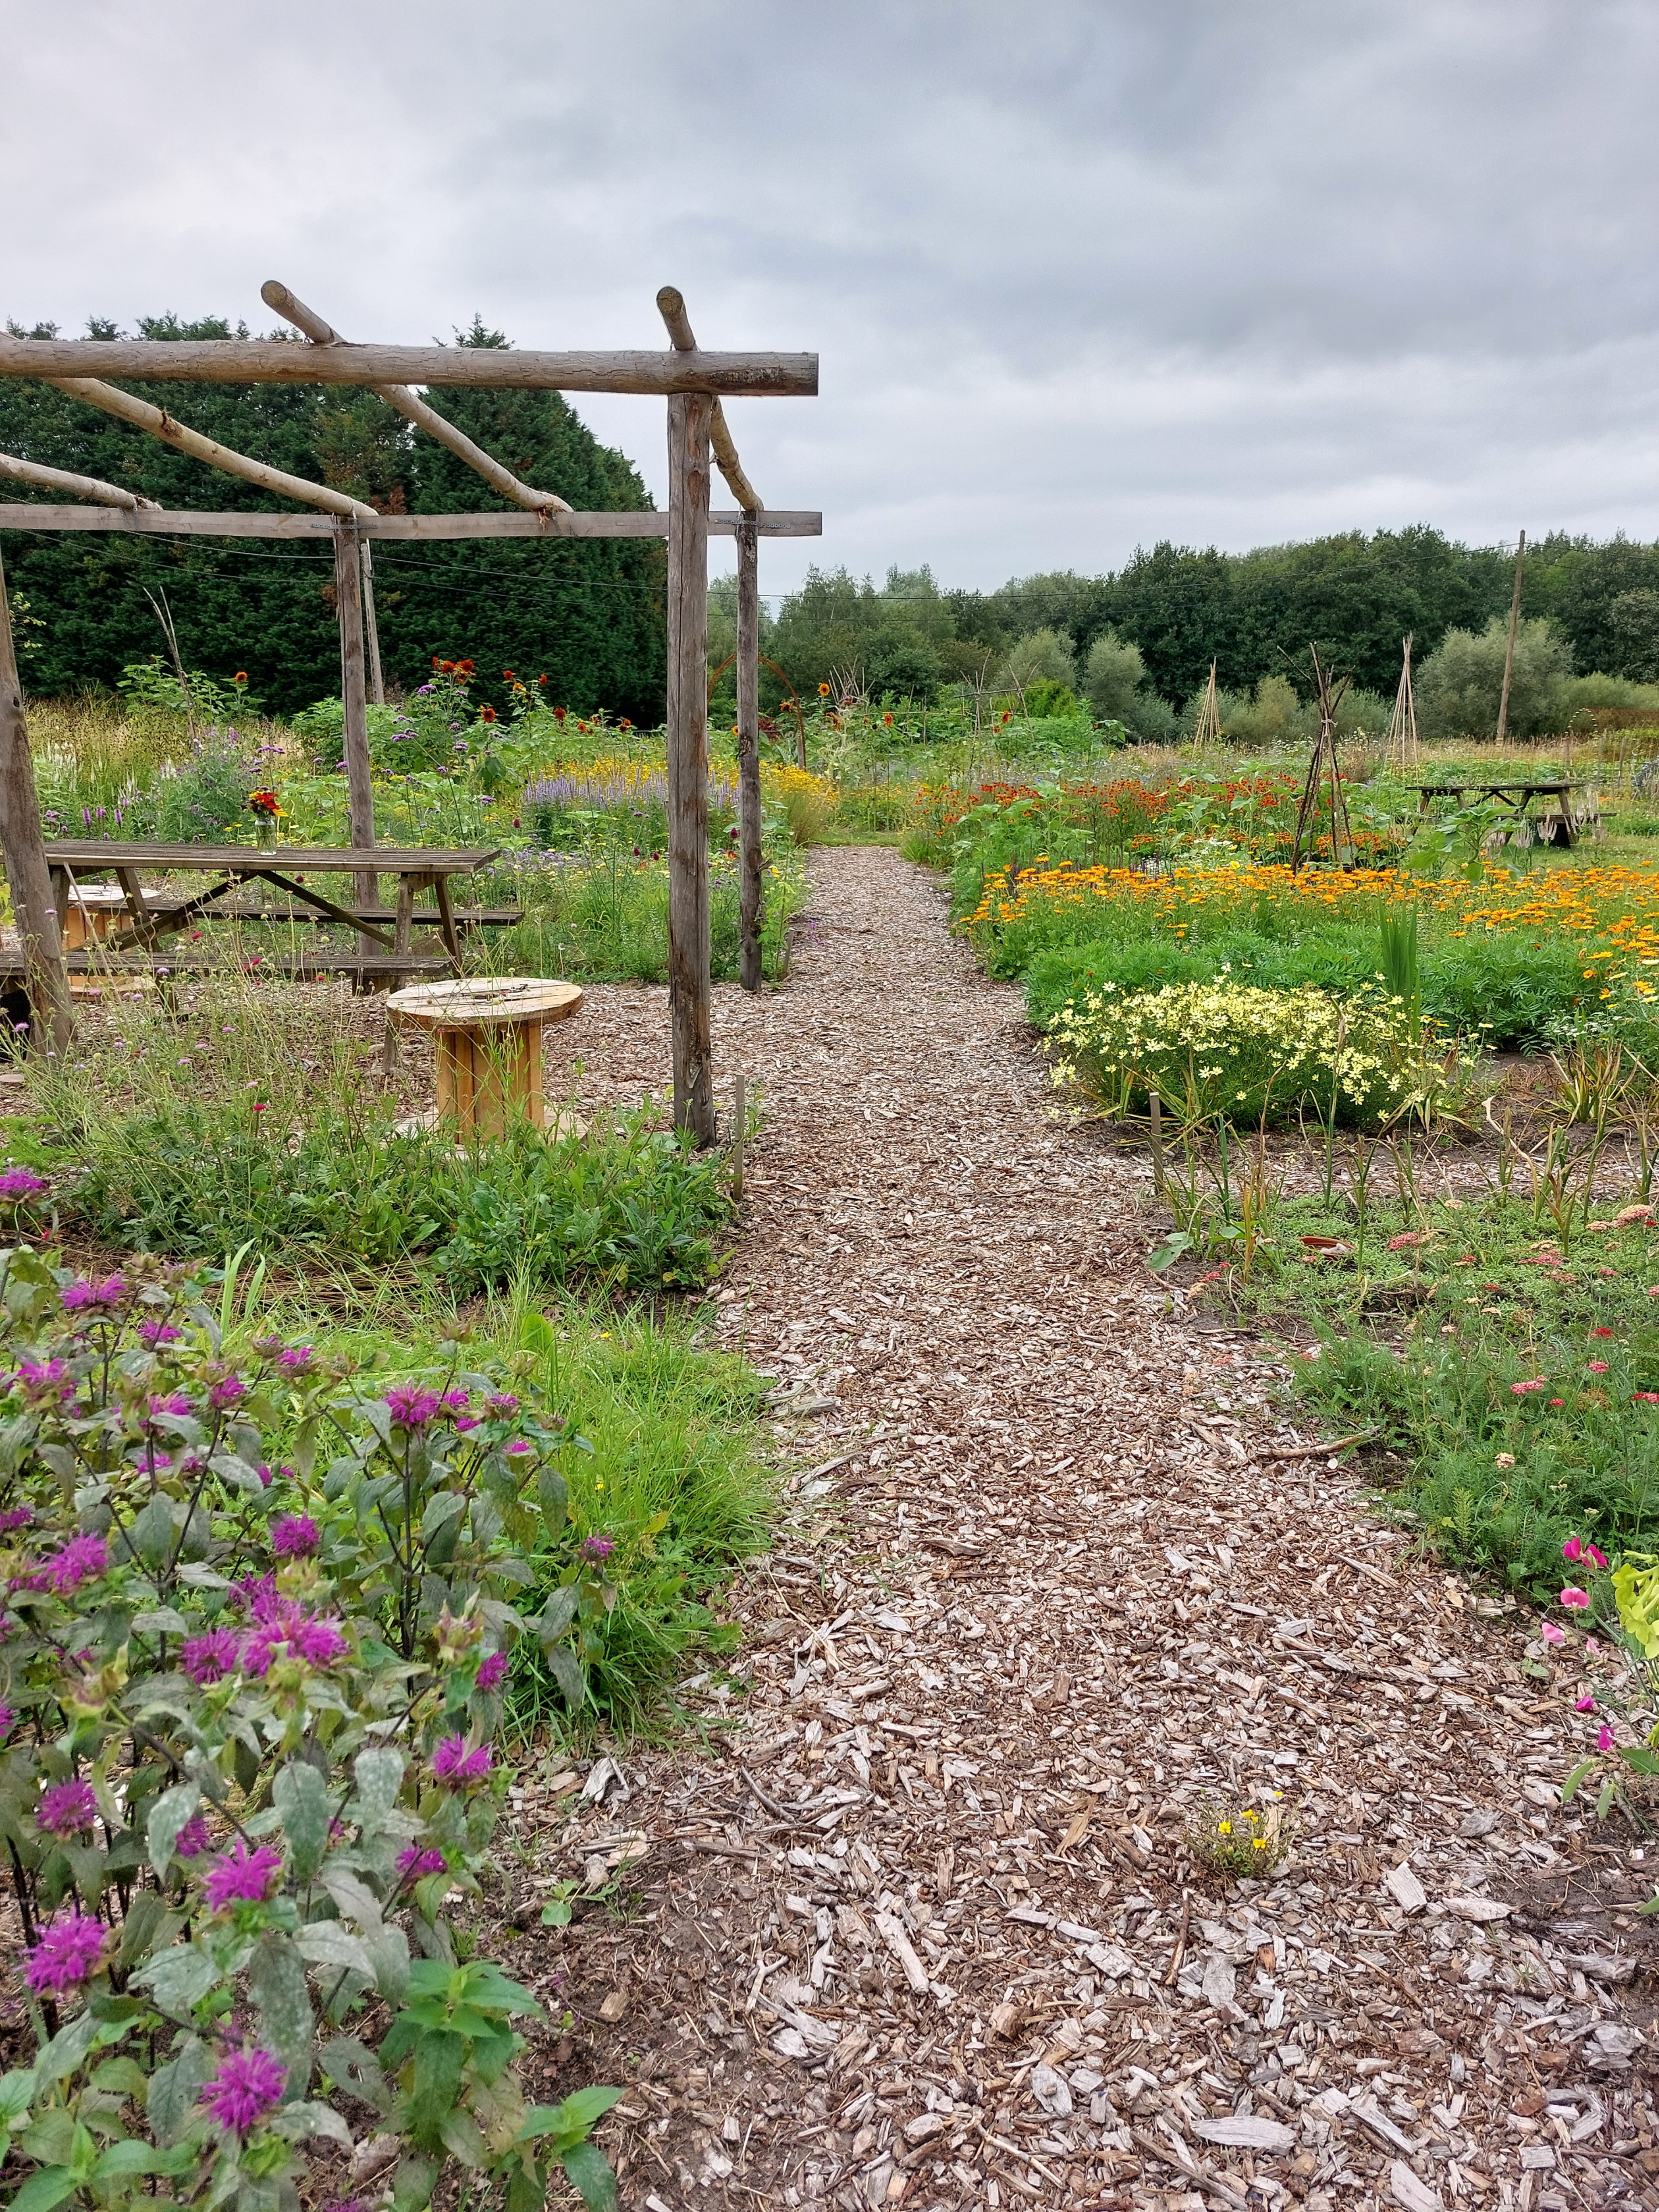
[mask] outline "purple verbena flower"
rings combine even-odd
[[[46,1181],[25,1170],[13,1169],[0,1174],[0,1200],[18,1203],[46,1189],[47,1186]]]
[[[492,1692],[497,1688],[507,1671],[508,1662],[506,1653],[496,1652],[488,1656],[480,1663],[476,1678],[476,1687],[481,1691]]]
[[[228,2133],[243,2136],[280,2104],[288,2071],[270,2053],[258,2048],[245,2048],[227,2057],[203,2088],[199,2100]]]
[[[262,1903],[267,1899],[283,1869],[282,1856],[268,1845],[251,1850],[238,1838],[228,1851],[218,1856],[207,1870],[204,1887],[208,1908],[216,1914],[240,1902]]]
[[[398,1854],[396,1863],[401,1876],[407,1881],[412,1881],[428,1875],[444,1870],[446,1863],[441,1852],[411,1844]]]
[[[36,1944],[27,1953],[26,1979],[30,1990],[38,1996],[60,1998],[85,1982],[98,1969],[110,1931],[102,1922],[73,1909],[45,1926]]]
[[[391,1412],[394,1425],[412,1431],[425,1428],[439,1411],[441,1401],[438,1394],[412,1384],[395,1386],[385,1395],[385,1401]]]
[[[60,1839],[68,1839],[89,1827],[98,1811],[94,1787],[84,1780],[78,1779],[47,1786],[41,1793],[34,1809],[37,1828]]]
[[[207,1687],[236,1670],[240,1641],[234,1632],[228,1628],[218,1628],[184,1642],[179,1651],[179,1664],[189,1678],[199,1687]]]
[[[204,1817],[199,1812],[190,1818],[179,1831],[174,1844],[174,1851],[179,1857],[188,1860],[198,1856],[210,1847],[211,1839]]]
[[[487,1779],[494,1762],[488,1745],[469,1750],[464,1738],[457,1736],[441,1740],[434,1754],[432,1764],[433,1777],[442,1784],[464,1788]]]
[[[592,1561],[602,1561],[608,1559],[614,1552],[616,1547],[615,1539],[600,1534],[591,1534],[584,1539],[580,1548],[581,1556]]]
[[[275,1557],[295,1559],[308,1557],[316,1553],[320,1545],[320,1533],[315,1521],[305,1515],[289,1515],[273,1522],[270,1530],[271,1552]]]

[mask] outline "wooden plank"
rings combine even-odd
[[[145,902],[148,916],[160,917],[169,928],[177,916],[204,921],[281,927],[318,924],[321,917],[314,903],[281,904],[227,903],[204,907],[199,900],[163,901],[151,894]],[[514,927],[524,920],[522,907],[483,908],[462,906],[453,908],[458,929]],[[380,905],[350,908],[350,927],[362,922],[390,927],[398,923],[398,907]],[[415,878],[404,877],[399,884],[410,887],[411,928],[438,928],[441,919],[436,906],[413,906]]]
[[[22,947],[21,970],[26,975],[32,1007],[45,1016],[53,1049],[61,1054],[68,1048],[72,1030],[71,1006],[66,981],[53,877],[44,842],[23,696],[15,659],[3,570],[0,567],[0,844]]]
[[[337,848],[280,846],[270,848],[220,845],[103,841],[53,840],[44,848],[50,865],[104,872],[124,866],[239,875],[263,875],[276,867],[288,873],[349,872],[369,867],[386,872],[463,873],[475,872],[498,857],[502,848]]]
[[[759,514],[762,505],[744,471],[718,398],[711,411],[709,436],[714,457],[730,490],[747,515]],[[696,342],[682,294],[672,285],[660,288],[656,301],[674,347],[680,352],[695,352]]]
[[[381,952],[364,956],[356,951],[334,952],[325,949],[297,955],[270,955],[256,949],[228,957],[223,953],[177,953],[163,948],[151,954],[131,954],[98,949],[64,955],[65,969],[75,975],[164,975],[181,973],[233,973],[257,971],[300,979],[313,975],[358,974],[389,978],[404,970],[437,976],[452,975],[454,967],[447,955]],[[0,950],[0,977],[16,977],[24,973],[21,956],[9,950]]]
[[[344,761],[348,787],[348,826],[354,847],[368,849],[375,845],[372,769],[367,729],[361,562],[357,536],[349,521],[336,526],[334,540],[337,611],[340,629]],[[356,887],[359,905],[375,904],[379,888],[373,870],[359,870]]]
[[[710,952],[707,825],[707,524],[709,492],[708,397],[677,392],[668,405],[670,511],[667,608],[667,767],[670,874],[669,959],[675,1126],[690,1131],[699,1146],[716,1139],[710,1019]]]
[[[747,991],[758,992],[762,980],[761,933],[763,916],[762,817],[758,756],[758,669],[759,614],[757,535],[752,526],[744,526],[738,537],[737,681],[741,872],[740,910],[741,984]]]
[[[499,492],[521,507],[569,512],[569,503],[556,495],[530,488],[403,384],[380,384],[370,387],[378,397],[483,477]],[[341,344],[349,343],[322,317],[276,280],[268,280],[261,288],[261,298],[316,343]]]
[[[818,386],[817,356],[805,353],[613,350],[544,351],[516,349],[356,344],[300,346],[283,338],[194,341],[31,339],[0,335],[0,376],[33,378],[125,377],[146,380],[372,386],[388,383],[451,388],[605,392],[655,396],[697,392],[747,396],[816,397]]]
[[[360,541],[360,551],[365,640],[367,647],[368,690],[372,702],[380,707],[386,704],[384,679],[380,646],[373,577],[372,550],[368,541]]]
[[[99,479],[85,477],[0,453],[0,478],[37,488],[67,493],[74,498],[99,502],[130,512],[157,510],[159,504]]]
[[[97,378],[49,378],[58,391],[144,430],[171,447],[222,471],[302,503],[338,514],[372,515],[374,510],[337,491],[240,454],[173,420],[167,412]]]
[[[141,535],[326,540],[331,537],[333,524],[328,516],[306,514],[212,512],[198,510],[122,510],[15,502],[0,504],[0,528],[36,531],[105,531]],[[650,511],[553,514],[546,517],[514,511],[462,514],[377,516],[371,521],[360,518],[360,535],[372,542],[430,542],[503,538],[666,538],[669,525],[667,514]],[[760,536],[783,538],[819,537],[823,533],[821,511],[765,511],[754,519]],[[721,511],[709,515],[709,535],[735,537],[745,517],[738,512]]]

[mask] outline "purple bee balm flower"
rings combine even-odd
[[[234,1405],[246,1394],[246,1385],[240,1377],[230,1374],[210,1384],[207,1395],[209,1405],[216,1410],[224,1410]]]
[[[61,1358],[55,1358],[45,1363],[21,1361],[17,1370],[16,1383],[26,1392],[55,1392],[64,1382],[67,1376],[67,1364]]]
[[[612,1554],[616,1547],[615,1540],[601,1534],[591,1534],[584,1539],[580,1548],[582,1557],[595,1561],[604,1561]]]
[[[94,1285],[83,1279],[77,1279],[64,1287],[61,1292],[61,1303],[66,1311],[74,1312],[82,1310],[97,1304],[97,1293]]]
[[[458,1415],[453,1425],[457,1432],[462,1434],[469,1433],[481,1425],[478,1418],[469,1415]]]
[[[312,1618],[297,1623],[292,1639],[293,1650],[309,1665],[319,1668],[329,1667],[346,1652],[349,1645],[337,1622],[329,1618]]]
[[[313,1356],[313,1348],[307,1345],[285,1348],[277,1353],[277,1363],[284,1369],[290,1371],[299,1371],[308,1366]]]
[[[0,1741],[3,1739],[9,1732],[16,1717],[15,1711],[9,1705],[0,1702]]]
[[[480,1691],[493,1692],[497,1688],[506,1674],[508,1663],[507,1655],[499,1652],[489,1655],[480,1662],[476,1679],[476,1686]]]
[[[179,1831],[174,1844],[176,1856],[187,1860],[196,1858],[210,1847],[210,1837],[204,1817],[198,1813],[191,1816]]]
[[[439,1395],[414,1385],[396,1386],[386,1394],[385,1401],[391,1411],[393,1425],[412,1431],[418,1431],[427,1426],[438,1412],[441,1403]]]
[[[518,1412],[520,1402],[518,1398],[509,1394],[493,1394],[487,1401],[488,1410],[495,1416],[505,1419]]]
[[[35,1946],[27,1953],[26,1979],[30,1990],[39,1996],[60,1998],[85,1982],[99,1968],[110,1931],[102,1922],[72,1910],[46,1925]]]
[[[272,2055],[258,2048],[246,2048],[226,2057],[204,2086],[198,2100],[228,2133],[244,2136],[280,2104],[288,2071]]]
[[[185,1392],[179,1390],[161,1395],[153,1395],[149,1397],[149,1406],[151,1415],[163,1414],[180,1418],[190,1416],[194,1410],[191,1400]]]
[[[291,1515],[275,1521],[270,1527],[270,1546],[273,1555],[279,1558],[305,1558],[315,1553],[319,1547],[320,1533],[315,1522],[306,1515]]]
[[[49,1587],[62,1596],[73,1594],[85,1580],[100,1578],[108,1570],[107,1546],[102,1537],[84,1534],[72,1538],[42,1565],[31,1579],[40,1587]]]
[[[151,1350],[181,1340],[183,1332],[174,1325],[165,1322],[152,1320],[139,1324],[137,1333],[140,1341]]]
[[[20,1505],[0,1514],[0,1534],[10,1533],[28,1524],[33,1518],[33,1509],[26,1505]]]
[[[234,1631],[221,1627],[185,1641],[179,1650],[179,1664],[196,1686],[206,1688],[236,1670],[240,1641]]]
[[[88,1829],[97,1814],[95,1794],[91,1784],[79,1779],[47,1786],[41,1793],[35,1808],[36,1824],[40,1832],[64,1840]]]
[[[457,1735],[441,1741],[433,1755],[432,1770],[434,1778],[441,1784],[462,1789],[487,1779],[494,1762],[489,1747],[483,1745],[470,1752],[464,1739]]]
[[[284,1650],[314,1668],[326,1668],[346,1651],[349,1644],[336,1620],[309,1617],[294,1600],[278,1598],[274,1604],[262,1604],[256,1611],[256,1626],[243,1645],[240,1662],[245,1674],[261,1679]]]
[[[210,1911],[217,1913],[241,1902],[261,1903],[267,1899],[282,1871],[283,1861],[277,1851],[264,1844],[251,1850],[240,1838],[233,1843],[229,1850],[218,1856],[208,1868],[204,1886],[206,1902]]]
[[[534,1454],[535,1447],[530,1443],[523,1439],[515,1439],[505,1444],[505,1452],[507,1456],[516,1457]]]
[[[442,1394],[441,1404],[452,1411],[464,1411],[470,1402],[470,1394],[467,1390],[457,1388]]]
[[[0,1200],[14,1203],[20,1202],[47,1188],[46,1181],[25,1170],[13,1169],[0,1174]]]
[[[398,1854],[396,1864],[402,1877],[407,1881],[412,1881],[428,1875],[444,1870],[446,1863],[441,1852],[411,1844]]]
[[[266,1619],[284,1602],[277,1592],[274,1576],[258,1577],[249,1574],[234,1586],[234,1594],[255,1621]]]

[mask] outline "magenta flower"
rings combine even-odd
[[[349,1650],[348,1640],[337,1621],[329,1617],[304,1619],[296,1625],[291,1641],[293,1651],[312,1667],[322,1669],[332,1664]]]
[[[1591,1563],[1599,1569],[1605,1570],[1608,1565],[1607,1559],[1594,1544],[1587,1541],[1585,1547],[1585,1552]]]
[[[44,1927],[39,1941],[26,1954],[26,1982],[35,1996],[60,1998],[88,1980],[100,1965],[109,1930],[102,1922],[72,1910]]]
[[[1589,1595],[1583,1590],[1574,1586],[1570,1586],[1561,1590],[1559,1601],[1564,1606],[1571,1609],[1587,1609],[1590,1604]]]
[[[536,1449],[532,1443],[523,1439],[515,1439],[504,1445],[506,1455],[517,1457],[532,1454]]]
[[[67,1839],[86,1830],[92,1823],[98,1809],[93,1785],[82,1779],[47,1786],[42,1792],[34,1809],[38,1829],[61,1839]]]
[[[1594,1695],[1587,1692],[1576,1701],[1576,1710],[1581,1712],[1593,1711],[1595,1708],[1595,1699]]]
[[[455,1417],[453,1426],[459,1434],[467,1434],[479,1427],[481,1424],[478,1418],[470,1415],[461,1414]]]
[[[199,1812],[191,1817],[179,1830],[175,1839],[174,1850],[179,1857],[188,1860],[195,1858],[210,1847],[210,1837],[204,1817]]]
[[[0,1534],[9,1534],[28,1524],[33,1518],[33,1509],[26,1505],[21,1505],[0,1514]]]
[[[1547,1644],[1558,1644],[1565,1641],[1565,1632],[1559,1624],[1547,1620],[1541,1626],[1540,1632],[1542,1638]]]
[[[441,1401],[438,1394],[411,1384],[395,1387],[385,1394],[385,1401],[390,1410],[394,1425],[417,1431],[428,1425],[440,1410]]]
[[[582,1557],[595,1561],[604,1561],[613,1553],[616,1547],[615,1540],[601,1534],[591,1534],[584,1539],[580,1548]]]
[[[446,1392],[442,1395],[441,1403],[447,1409],[457,1412],[465,1411],[470,1401],[470,1393],[463,1389],[457,1388]]]
[[[114,1307],[118,1305],[126,1294],[126,1285],[121,1278],[112,1275],[97,1285],[84,1279],[77,1279],[64,1288],[61,1293],[61,1303],[67,1311],[82,1311],[96,1306]]]
[[[179,1390],[165,1395],[151,1395],[149,1401],[149,1409],[151,1415],[167,1415],[181,1418],[191,1416],[194,1410],[191,1400],[185,1391]]]
[[[228,1851],[218,1856],[206,1871],[204,1893],[210,1910],[216,1913],[241,1902],[259,1903],[266,1901],[283,1869],[282,1856],[272,1848],[262,1845],[251,1850],[239,1838]]]
[[[266,1488],[270,1487],[273,1479],[273,1472],[268,1464],[261,1463],[256,1471],[262,1486]]]
[[[270,1528],[271,1553],[279,1558],[305,1558],[315,1553],[320,1544],[320,1533],[315,1522],[307,1515],[286,1516],[273,1522]]]
[[[183,1332],[179,1328],[164,1321],[153,1320],[141,1322],[137,1332],[140,1341],[149,1348],[155,1349],[163,1345],[181,1340]]]
[[[83,1581],[100,1578],[107,1571],[108,1558],[106,1540],[98,1535],[85,1534],[73,1537],[46,1561],[31,1578],[36,1587],[48,1587],[62,1596],[76,1591]]]
[[[508,1662],[506,1654],[498,1652],[489,1655],[480,1663],[476,1678],[476,1687],[481,1691],[492,1692],[496,1689],[507,1673]]]
[[[198,2100],[228,2133],[243,2136],[280,2104],[288,2071],[272,2055],[258,2048],[246,2048],[227,2057],[204,2086]]]
[[[431,1769],[436,1781],[450,1786],[465,1788],[485,1780],[490,1772],[493,1762],[489,1746],[481,1746],[470,1752],[463,1737],[456,1736],[441,1741],[434,1754]]]
[[[1562,1556],[1568,1563],[1576,1564],[1583,1557],[1583,1547],[1582,1540],[1575,1535],[1562,1545]]]
[[[1600,1751],[1604,1753],[1614,1747],[1614,1739],[1611,1727],[1604,1723],[1598,1735],[1596,1747]]]
[[[505,1393],[498,1393],[489,1396],[486,1402],[489,1412],[498,1418],[507,1418],[520,1410],[520,1401],[516,1396]]]
[[[283,1349],[277,1356],[278,1364],[289,1371],[299,1371],[309,1365],[313,1357],[313,1348],[307,1345]]]
[[[210,1385],[207,1394],[209,1406],[216,1410],[225,1410],[233,1406],[246,1394],[246,1384],[236,1375],[228,1375]]]
[[[326,1668],[348,1650],[348,1642],[335,1620],[308,1616],[295,1601],[280,1598],[266,1602],[263,1594],[255,1611],[256,1626],[242,1646],[241,1664],[245,1673],[261,1679],[284,1649],[312,1667]]]
[[[15,1380],[18,1386],[27,1393],[58,1393],[65,1383],[68,1372],[66,1364],[62,1358],[55,1358],[45,1363],[37,1363],[26,1360],[20,1363]]]
[[[186,1675],[199,1687],[207,1687],[236,1670],[240,1645],[235,1632],[223,1628],[213,1630],[185,1642],[180,1646],[179,1662]]]
[[[8,1705],[0,1702],[0,1741],[9,1734],[16,1718],[15,1711]]]
[[[18,1203],[46,1189],[47,1186],[46,1181],[25,1170],[13,1169],[0,1174],[0,1200],[13,1203]]]
[[[400,1875],[405,1881],[412,1881],[425,1875],[445,1870],[446,1862],[441,1851],[411,1844],[398,1854],[396,1863]]]
[[[1588,1371],[1598,1375],[1608,1372],[1608,1363],[1602,1361],[1588,1362]]]

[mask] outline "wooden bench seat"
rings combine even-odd
[[[185,973],[255,973],[281,975],[292,981],[335,973],[370,976],[453,975],[453,966],[447,956],[411,953],[337,951],[322,951],[296,956],[254,954],[240,961],[210,953],[176,952],[164,948],[153,956],[79,951],[64,955],[64,966],[70,975],[166,975]],[[20,954],[0,952],[0,987],[21,980],[26,971]]]
[[[302,923],[310,926],[329,921],[312,908],[290,903],[258,906],[246,902],[227,902],[201,909],[196,918],[203,922],[227,921],[280,924]],[[459,908],[453,910],[457,927],[507,927],[514,926],[523,920],[522,908]],[[397,908],[382,906],[350,907],[354,917],[372,925],[395,926]],[[167,900],[148,896],[145,903],[145,915],[164,920],[190,905],[187,900]],[[441,927],[441,918],[435,908],[416,907],[411,918],[414,928]]]

